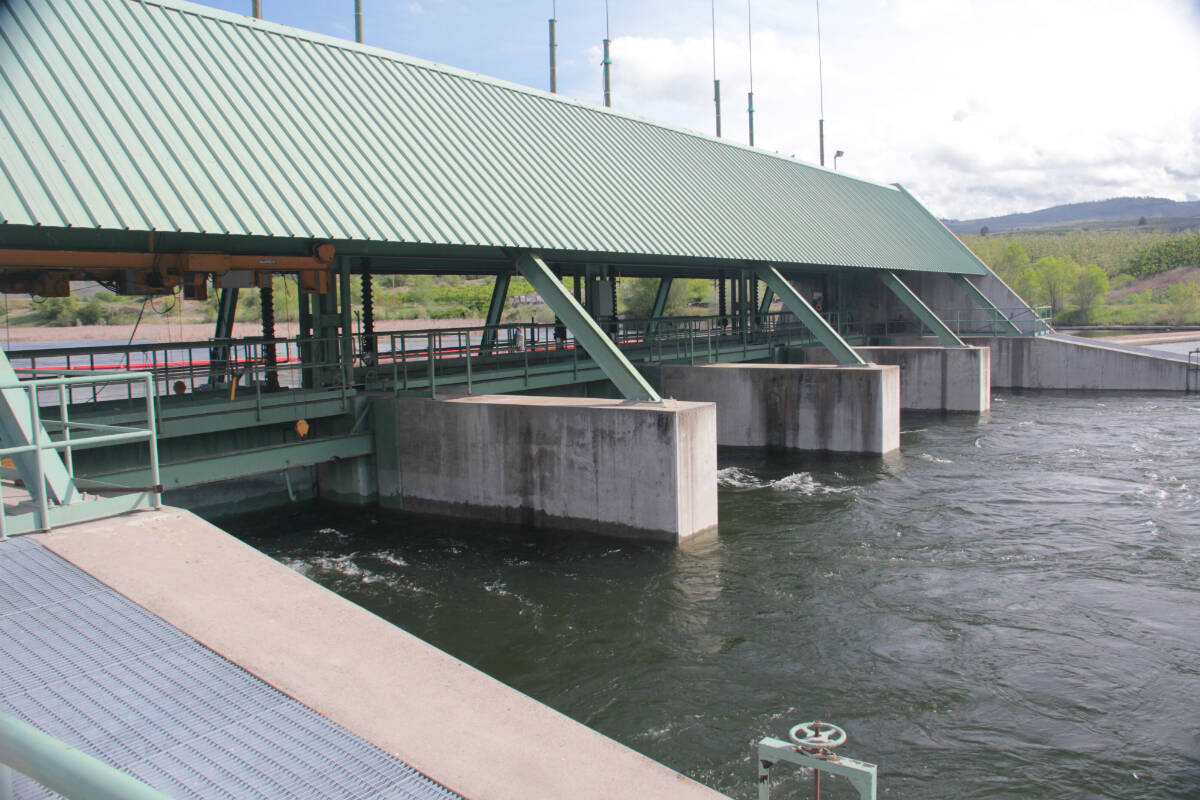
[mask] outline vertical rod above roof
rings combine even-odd
[[[610,48],[609,7],[607,0],[605,2],[605,16],[606,30],[605,37],[603,41],[603,81],[604,103],[605,107],[611,107],[611,84],[610,67],[611,65]]]
[[[748,108],[747,106],[749,129],[749,146],[754,147],[754,117],[753,84],[752,29],[751,2],[747,0],[748,38],[749,76]]]
[[[821,33],[819,7],[819,0],[815,0],[816,12],[818,53],[819,85],[819,108],[820,112],[819,125],[819,151],[820,165],[824,167],[824,120],[823,97],[823,61],[821,47]]]
[[[549,90],[552,94],[557,92],[556,83],[556,17],[549,18]]]
[[[262,17],[261,0],[253,0],[252,5],[252,16],[257,19],[261,19]]]
[[[356,42],[363,43],[364,39],[363,34],[363,19],[362,0],[355,0],[355,20]]]
[[[716,126],[715,124],[716,135],[719,139],[721,136],[721,111],[720,88],[720,81],[714,78],[714,92],[715,114]]]
[[[712,19],[712,56],[715,112],[715,132],[717,137],[721,138],[721,114],[720,91],[720,83],[717,77],[716,44],[715,11],[715,0],[711,0],[710,4]]]
[[[611,107],[611,93],[610,70],[611,61],[609,53],[610,51],[610,39],[603,39],[603,82],[604,104],[607,107]]]

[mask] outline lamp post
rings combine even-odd
[[[834,166],[835,172],[837,169],[837,162],[838,158],[842,157],[846,154],[841,150],[837,150],[834,155]]]

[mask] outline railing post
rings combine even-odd
[[[470,336],[469,331],[466,334],[466,370],[468,394],[473,394],[472,383],[472,364],[471,351]]]
[[[38,511],[40,522],[40,529],[44,531],[49,530],[49,514],[44,467],[44,460],[42,446],[42,427],[37,399],[37,385],[32,385],[29,390],[31,423],[33,434],[36,476],[36,487],[29,487],[35,490],[38,506]]]
[[[147,405],[146,411],[150,435],[148,442],[149,446],[149,456],[151,477],[152,481],[151,498],[152,507],[156,509],[161,508],[161,494],[158,490],[161,484],[157,446],[157,428],[155,415],[156,399],[149,390],[152,376],[146,377],[147,389],[146,399]]]
[[[426,335],[427,353],[427,361],[428,367],[427,371],[430,390],[430,396],[436,398],[436,371],[434,353],[434,334],[430,332]]]
[[[68,404],[65,398],[72,392],[66,389],[66,385],[59,383],[60,423],[62,427],[63,436],[66,447],[64,448],[65,454],[65,466],[73,487],[74,478],[73,467],[73,454],[71,446]]]

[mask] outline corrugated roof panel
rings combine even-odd
[[[112,228],[437,245],[476,245],[636,256],[981,273],[984,267],[905,192],[698,134],[396,54],[174,0],[10,0],[0,5],[0,217],[6,224]]]

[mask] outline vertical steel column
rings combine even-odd
[[[361,294],[363,327],[360,348],[363,363],[375,364],[377,349],[377,341],[375,337],[374,318],[373,277],[369,258],[363,258],[360,262],[361,272]]]
[[[355,0],[355,19],[356,41],[358,43],[363,43],[364,39],[363,34],[363,23],[362,0]]]
[[[721,271],[718,278],[718,324],[723,330],[728,322],[726,315],[726,296],[725,273]]]
[[[315,355],[312,306],[311,305],[312,296],[299,290],[298,295],[298,353],[301,365],[302,387],[308,389],[315,387],[315,377],[312,366]]]
[[[354,344],[352,320],[350,261],[348,257],[339,256],[339,285],[341,321],[341,331],[340,364],[345,387],[353,384],[354,354]]]
[[[262,277],[267,283],[260,288],[261,314],[262,318],[263,356],[265,371],[266,387],[268,391],[276,391],[279,387],[275,338],[274,296],[272,282],[273,278],[272,274],[267,274]]]

